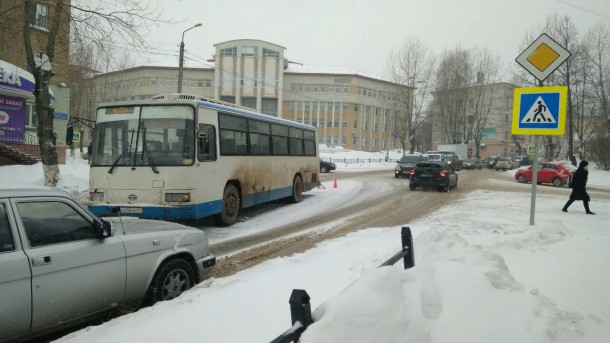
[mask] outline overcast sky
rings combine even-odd
[[[148,35],[148,41],[160,49],[162,54],[150,54],[137,60],[137,64],[149,64],[178,65],[177,55],[182,32],[198,22],[204,25],[185,33],[185,44],[188,56],[201,62],[187,60],[185,66],[204,67],[214,52],[213,44],[236,39],[258,39],[267,41],[286,47],[286,58],[309,67],[352,69],[365,73],[382,76],[386,68],[388,56],[410,37],[417,37],[438,54],[459,44],[467,48],[485,47],[500,55],[505,64],[517,64],[513,61],[525,47],[522,43],[527,32],[540,27],[548,16],[554,14],[569,15],[582,34],[597,22],[610,23],[610,0],[427,0],[299,0],[151,0],[163,9],[163,18],[180,21],[173,25],[161,25]]]

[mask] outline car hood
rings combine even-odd
[[[130,234],[158,232],[163,232],[183,230],[192,228],[176,223],[158,220],[144,219],[129,217],[125,217],[121,218],[103,218],[111,223],[117,234],[121,233]]]

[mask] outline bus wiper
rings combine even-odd
[[[145,140],[144,139],[143,150],[143,151],[147,158],[154,173],[158,174],[159,172],[157,169],[151,156]]]
[[[127,155],[124,151],[114,162],[111,167],[108,171],[109,174],[112,174],[113,172],[113,171],[118,164],[120,160],[124,158]]]

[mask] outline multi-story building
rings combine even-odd
[[[0,124],[0,131],[6,139],[0,138],[5,143],[36,156],[40,154],[37,145],[37,121],[33,91],[34,87],[33,77],[28,71],[23,28],[25,20],[29,20],[31,27],[31,44],[34,52],[40,52],[46,48],[51,22],[55,9],[55,1],[33,2],[31,11],[35,15],[26,19],[23,0],[1,0],[0,5],[0,99],[3,103],[18,104],[0,109],[9,114],[10,122]],[[56,40],[53,68],[54,75],[51,79],[50,88],[54,98],[54,128],[57,135],[57,148],[59,163],[65,163],[65,139],[69,117],[70,88],[67,83],[68,77],[69,43],[69,23],[66,18],[62,17]],[[9,155],[0,156],[0,163],[8,164],[16,162]],[[69,12],[70,0],[64,0],[64,11]]]
[[[479,145],[479,152],[481,159],[490,156],[510,156],[523,154],[523,150],[532,140],[530,136],[518,136],[512,135],[513,95],[516,85],[501,82],[490,84],[478,85],[464,89],[445,91],[454,93],[450,96],[445,98],[441,92],[433,92],[435,106],[431,112],[432,134],[432,145],[434,150],[439,144],[464,143],[463,137],[467,137],[468,155],[473,157],[477,152],[474,136],[477,132],[481,133]],[[448,124],[447,114],[439,110],[439,102],[451,102],[445,108],[445,112],[452,112],[449,116],[458,115],[464,118],[453,118],[452,123]],[[459,122],[458,142],[448,134],[447,125],[454,125]]]
[[[392,134],[392,116],[405,114],[397,106],[396,94],[405,94],[404,90],[400,93],[401,85],[353,71],[312,70],[290,68],[291,64],[284,54],[286,49],[278,45],[260,40],[242,39],[215,44],[214,68],[184,68],[182,92],[228,102],[255,109],[260,112],[313,125],[318,127],[319,142],[358,150],[377,151],[397,146]],[[154,95],[178,92],[178,67],[141,66],[94,76],[95,91],[99,102],[149,98]]]

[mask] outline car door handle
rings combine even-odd
[[[32,258],[32,265],[35,266],[39,266],[46,265],[51,263],[51,257],[49,256],[46,256],[42,257],[36,257]]]

